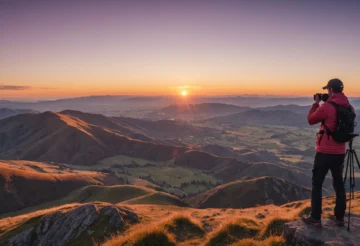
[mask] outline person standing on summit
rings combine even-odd
[[[316,152],[313,169],[312,182],[311,211],[311,215],[301,219],[306,223],[317,227],[321,227],[322,201],[322,185],[329,170],[331,171],[333,182],[333,186],[336,193],[336,205],[334,209],[334,215],[328,216],[339,226],[344,226],[344,217],[346,209],[346,193],[344,184],[343,173],[346,148],[346,142],[337,142],[332,135],[338,127],[338,109],[348,110],[353,114],[354,110],[351,106],[348,99],[343,92],[344,86],[341,80],[337,79],[331,79],[323,89],[328,91],[329,98],[325,102],[320,105],[321,97],[318,93],[315,97],[315,102],[312,106],[308,114],[308,123],[311,125],[321,123],[320,130],[317,135],[316,142]]]

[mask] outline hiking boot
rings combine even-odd
[[[337,226],[342,227],[345,225],[344,219],[342,218],[343,219],[339,219],[334,215],[329,215],[329,216],[328,218],[333,221],[334,221]]]
[[[307,224],[310,225],[311,225],[315,227],[319,227],[318,228],[322,227],[321,220],[314,219],[312,216],[305,216],[307,217],[302,217],[302,221]]]

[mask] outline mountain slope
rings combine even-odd
[[[94,114],[71,110],[66,110],[59,113],[71,116],[81,120],[87,123],[109,129],[110,130],[118,132],[134,139],[145,141],[153,141],[152,139],[145,135],[139,132],[135,128],[128,124],[124,125],[120,123],[116,120],[110,117],[105,116],[100,114]]]
[[[216,144],[210,144],[203,146],[201,149],[206,152],[211,154],[214,155],[222,157],[235,158],[237,155],[238,154],[234,152],[232,148],[223,146]]]
[[[152,189],[131,185],[118,185],[116,186],[87,186],[73,192],[72,193],[56,202],[56,205],[61,205],[69,203],[74,203],[95,202],[95,201],[111,203],[116,204],[116,203],[139,204],[156,204],[161,205],[165,204],[168,205],[185,206],[189,206],[178,198],[172,195],[165,193],[156,191]]]
[[[5,119],[0,121],[0,158],[7,159],[16,159],[46,161],[53,161],[63,163],[85,165],[93,164],[100,160],[117,155],[124,155],[157,161],[168,160],[174,158],[188,149],[185,148],[151,143],[133,139],[105,128],[89,124],[74,117],[59,113],[45,112],[45,113],[34,115],[20,115]]]
[[[190,205],[201,208],[244,208],[272,203],[278,205],[297,200],[301,200],[309,198],[311,194],[311,190],[294,184],[284,180],[271,177],[261,177],[263,178],[236,181],[219,186],[211,190],[203,192],[196,196],[187,200]]]
[[[94,172],[78,171],[72,173],[64,171],[60,174],[54,172],[52,173],[49,171],[52,167],[43,163],[12,162],[11,164],[3,161],[0,164],[0,200],[2,201],[0,204],[0,213],[5,213],[14,211],[46,202],[57,199],[66,195],[70,192],[84,186],[91,185],[118,184],[124,183],[120,180],[115,178],[110,178],[108,174]]]
[[[185,122],[166,120],[152,121],[132,118],[124,117],[107,117],[103,115],[97,114],[84,113],[79,111],[67,110],[60,113],[69,115],[77,118],[87,123],[103,127],[116,131],[135,139],[146,141],[154,141],[149,137],[162,138],[177,138],[187,136],[203,136],[211,133],[210,128],[200,127],[195,127]]]
[[[269,176],[281,179],[283,179],[301,186],[307,187],[311,187],[311,176],[298,170],[291,170],[287,167],[282,165],[278,165],[270,163],[257,163],[252,165],[239,174],[239,176],[233,176],[234,179],[238,179],[244,177],[250,177],[257,178],[265,176]]]
[[[22,209],[9,214],[5,214],[0,217],[15,216],[35,211],[39,211],[58,206],[64,206],[68,204],[73,204],[93,202],[103,202],[113,204],[130,204],[134,205],[139,204],[164,205],[169,205],[181,207],[188,207],[189,205],[177,197],[167,193],[161,192],[148,188],[132,185],[114,185],[110,186],[100,185],[91,185],[87,186],[84,186],[78,189],[74,190],[68,194],[58,199],[44,202],[40,204]]]

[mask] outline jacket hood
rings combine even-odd
[[[348,107],[350,104],[348,98],[343,94],[345,93],[336,93],[332,95],[327,101],[328,102],[333,102],[342,107]]]

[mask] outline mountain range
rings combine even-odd
[[[250,109],[249,107],[242,107],[233,105],[218,103],[203,103],[201,104],[177,104],[166,107],[148,114],[147,117],[154,119],[172,119],[189,120],[193,120],[212,117],[217,116],[225,115],[235,113],[243,112]]]
[[[120,154],[157,161],[168,160],[174,158],[187,150],[185,147],[160,144],[133,139],[127,136],[100,126],[89,124],[77,118],[65,114],[49,112],[38,114],[28,114],[20,115],[5,119],[0,121],[0,158],[5,159],[18,159],[42,161],[53,161],[62,163],[86,165],[93,164],[102,159]]]
[[[5,108],[1,108],[0,111],[0,120],[6,118],[17,115],[22,114],[29,114],[27,113],[35,114],[40,112],[34,110],[28,109],[17,109]]]
[[[306,118],[302,115],[287,110],[283,110],[265,111],[258,109],[254,109],[239,113],[223,116],[215,117],[205,120],[208,122],[219,124],[227,124],[239,126],[248,125],[274,125],[293,126],[304,127],[308,125]]]

